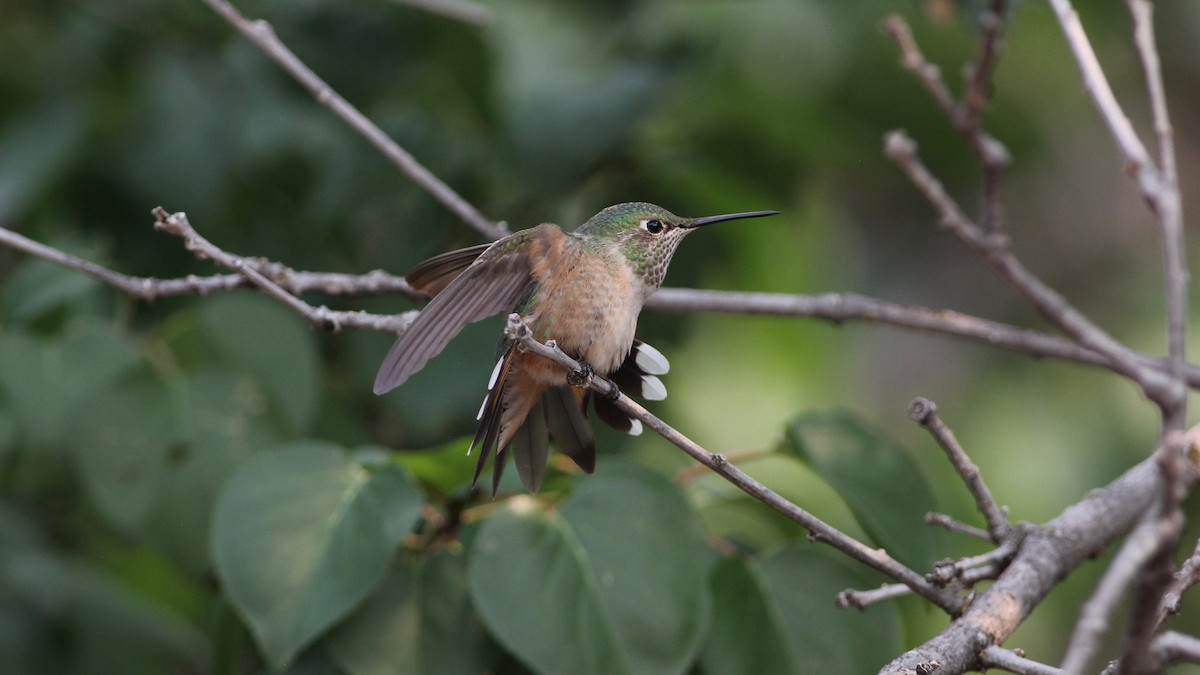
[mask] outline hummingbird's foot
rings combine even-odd
[[[581,362],[578,370],[569,371],[567,378],[568,384],[575,387],[584,388],[589,387],[595,375],[594,369],[589,363]]]

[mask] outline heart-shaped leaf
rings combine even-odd
[[[539,673],[683,673],[699,648],[709,615],[709,598],[705,584],[712,557],[703,543],[694,515],[674,483],[646,469],[610,463],[604,474],[584,480],[559,512],[545,510],[533,498],[519,497],[484,525],[473,547],[469,571],[471,594],[486,625],[502,644]]]
[[[423,500],[403,469],[384,465],[369,471],[348,459],[345,453],[331,444],[304,442],[287,445],[246,462],[224,487],[217,501],[212,532],[212,547],[218,572],[229,601],[248,624],[266,658],[277,669],[289,664],[300,650],[354,608],[380,582],[401,539],[413,526]]]

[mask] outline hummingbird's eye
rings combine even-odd
[[[652,234],[656,234],[660,233],[665,229],[663,224],[660,220],[654,219],[647,219],[640,222],[641,228]]]

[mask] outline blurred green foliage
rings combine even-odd
[[[71,271],[0,248],[0,662],[7,673],[172,673],[867,672],[937,631],[946,621],[911,597],[861,613],[836,610],[834,593],[882,579],[806,540],[800,528],[691,464],[662,439],[601,433],[599,471],[588,478],[555,463],[541,495],[521,498],[511,472],[496,503],[467,491],[473,460],[464,455],[499,324],[474,325],[401,390],[377,399],[369,385],[391,338],[367,333],[316,334],[281,306],[252,292],[138,303]],[[970,156],[916,82],[903,73],[879,22],[901,11],[954,87],[975,50],[974,3],[792,0],[626,0],[610,3],[493,0],[490,26],[474,27],[383,1],[245,0],[239,9],[266,20],[306,63],[485,214],[520,228],[546,220],[574,226],[608,203],[647,199],[689,216],[774,207],[784,216],[712,229],[682,247],[668,284],[800,293],[841,289],[1037,326],[1032,311],[935,226],[931,210],[878,151],[883,131],[904,126],[952,192],[973,208],[979,180]],[[204,236],[230,251],[324,272],[402,271],[430,254],[480,241],[199,2],[8,0],[0,11],[0,225],[128,274],[167,277],[215,272],[151,226],[151,207],[186,212]],[[933,398],[1014,519],[1045,520],[1147,453],[1157,434],[1155,412],[1129,385],[1099,371],[1026,359],[984,347],[864,325],[646,314],[639,333],[672,357],[671,398],[654,408],[666,420],[822,518],[923,570],[933,559],[980,552],[979,545],[930,531],[920,517],[933,507],[978,523],[961,484],[904,410],[913,395]],[[1048,7],[1017,4],[986,121],[1017,158],[1007,190],[1013,241],[1030,265],[1113,333],[1142,350],[1162,351],[1160,270],[1155,232],[1084,92]],[[1191,48],[1200,29],[1196,3],[1162,3],[1160,42],[1186,186],[1195,182],[1200,66]],[[1085,25],[1135,123],[1149,129],[1122,2],[1081,8]],[[1076,574],[1009,642],[1038,660],[1055,661],[1096,568]],[[390,313],[410,308],[396,299],[316,297],[312,303]],[[1190,603],[1177,627],[1196,629]]]

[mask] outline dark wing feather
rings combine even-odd
[[[542,400],[547,426],[562,450],[566,454],[585,472],[592,473],[595,468],[595,442],[591,425],[586,416],[581,402],[576,396],[571,387],[563,386],[550,388],[543,396]]]
[[[443,290],[488,249],[493,244],[484,244],[445,253],[426,260],[414,267],[405,277],[411,287],[431,297],[436,296]]]
[[[435,296],[392,347],[380,368],[374,386],[374,393],[382,394],[400,385],[443,349],[466,324],[512,309],[530,282],[530,270],[526,248],[513,238],[527,236],[526,231],[512,235],[491,245]]]
[[[510,445],[515,466],[523,483],[530,493],[536,493],[545,476],[548,454],[548,446],[549,434],[542,400],[540,398],[515,434]]]

